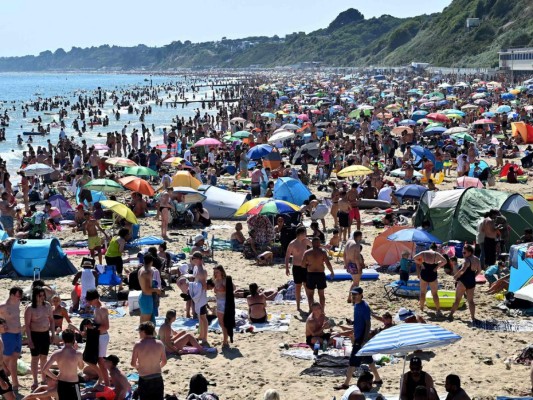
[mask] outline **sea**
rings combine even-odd
[[[6,140],[0,142],[0,155],[5,161],[14,181],[17,181],[15,172],[19,169],[23,151],[27,149],[28,136],[23,136],[25,144],[17,146],[17,135],[22,135],[22,132],[34,130],[37,125],[30,122],[40,114],[43,127],[54,121],[59,122],[58,115],[49,115],[42,112],[37,112],[30,106],[25,119],[22,113],[21,105],[32,103],[40,98],[51,98],[58,97],[71,100],[71,104],[76,103],[79,95],[95,96],[99,89],[108,95],[115,91],[119,94],[129,89],[151,86],[159,90],[159,97],[171,101],[177,92],[171,90],[167,91],[164,87],[185,85],[190,87],[191,80],[183,76],[136,74],[63,73],[0,73],[0,115],[7,109],[10,118],[9,125],[6,129]],[[70,112],[65,121],[67,135],[75,137],[78,144],[84,138],[89,146],[95,143],[105,143],[107,131],[121,131],[124,125],[128,125],[127,132],[128,138],[134,127],[140,129],[141,123],[137,114],[122,113],[118,122],[112,113],[113,105],[109,99],[101,110],[109,116],[110,124],[105,127],[97,125],[79,137],[72,127],[73,119],[78,116],[78,112]],[[191,103],[182,108],[181,104],[174,108],[164,102],[162,106],[155,105],[155,101],[148,101],[144,106],[150,105],[153,113],[145,116],[145,127],[151,127],[153,123],[156,128],[152,138],[152,145],[163,143],[162,136],[162,126],[169,126],[176,116],[183,117],[187,120],[195,115],[195,111],[198,107],[203,115],[206,111],[211,115],[216,114],[216,110],[201,109],[201,103]],[[58,142],[60,128],[52,128],[49,135],[41,136],[32,136],[34,149],[39,145],[46,146],[48,138],[54,144]],[[210,87],[201,87],[194,98],[211,98],[213,91]],[[208,78],[197,78],[194,83],[198,85],[209,83]],[[186,98],[192,99],[193,94],[189,89]],[[138,109],[144,107],[133,103]]]

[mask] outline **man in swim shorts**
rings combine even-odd
[[[301,289],[303,284],[306,291],[307,270],[302,264],[303,255],[306,250],[312,247],[311,241],[307,239],[305,227],[298,227],[296,231],[296,238],[288,245],[285,257],[285,267],[286,275],[290,276],[289,267],[290,258],[292,255],[292,274],[295,285],[295,294],[297,309],[299,311],[301,310],[300,306],[301,298]],[[309,302],[309,307],[312,305]]]
[[[154,310],[153,298],[152,294],[155,293],[159,294],[162,292],[157,288],[153,288],[153,273],[152,269],[153,257],[147,253],[144,257],[144,266],[137,271],[142,292],[139,297],[140,317],[140,321],[143,322],[150,321]]]
[[[109,387],[110,382],[108,373],[105,364],[105,357],[107,354],[107,348],[109,344],[110,337],[108,332],[110,324],[109,323],[109,310],[104,306],[100,300],[100,296],[96,288],[91,290],[87,291],[86,300],[89,305],[95,307],[94,314],[94,322],[99,331],[98,363],[99,373],[99,383]]]
[[[326,264],[331,273],[331,279],[334,279],[334,272],[326,251],[321,248],[320,238],[316,237],[313,237],[312,242],[312,248],[306,251],[303,256],[302,265],[307,268],[307,279],[306,283],[308,300],[312,305],[314,302],[314,290],[318,291],[320,305],[324,311],[325,308],[325,295],[324,291],[327,286],[325,271],[325,266]]]
[[[12,380],[13,390],[18,390],[17,361],[21,352],[22,346],[22,338],[20,318],[20,304],[23,294],[23,290],[19,287],[15,286],[10,289],[8,298],[5,303],[0,305],[0,317],[5,320],[7,326],[6,331],[2,333],[4,363],[6,365]]]
[[[0,396],[7,400],[15,400],[15,396],[13,392],[13,388],[10,382],[5,370],[3,369],[4,363],[2,352],[3,352],[4,346],[3,342],[0,338]],[[6,320],[0,317],[0,333],[3,335],[6,331],[7,326],[6,324]]]
[[[88,235],[88,248],[90,252],[90,257],[94,258],[96,252],[98,256],[99,264],[102,264],[102,255],[101,251],[102,247],[102,240],[98,235],[98,231],[102,232],[109,241],[109,237],[101,227],[98,222],[89,211],[84,212],[85,222],[83,225],[83,233]]]
[[[353,239],[348,240],[345,247],[343,256],[345,268],[352,278],[352,285],[350,290],[355,287],[359,286],[359,284],[364,266],[363,259],[361,255],[361,250],[362,232],[358,230],[354,232]],[[351,294],[347,301],[351,303]]]

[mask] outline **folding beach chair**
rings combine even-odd
[[[99,269],[97,267],[98,275],[98,285],[101,289],[101,294],[108,297],[117,298],[116,286],[122,284],[122,277],[118,276],[116,270],[116,266],[112,265],[107,265],[102,267],[104,267],[104,270],[101,274]]]

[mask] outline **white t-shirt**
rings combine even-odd
[[[214,152],[209,152],[208,157],[209,164],[214,165],[215,163],[215,156]]]
[[[386,185],[379,191],[378,196],[378,200],[381,200],[386,201],[390,203],[391,201],[392,187]]]
[[[361,394],[361,392],[359,388],[355,385],[351,386],[346,390],[341,399],[342,400],[348,400],[351,394],[354,393]]]
[[[203,286],[201,282],[189,282],[189,294],[194,302],[194,306],[196,314],[200,315],[200,309],[207,304],[207,293]]]
[[[191,160],[191,153],[190,149],[187,149],[184,153],[184,157],[183,157],[185,160],[190,162]]]

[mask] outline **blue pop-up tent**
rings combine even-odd
[[[274,197],[275,199],[287,201],[296,205],[301,206],[305,200],[308,200],[311,193],[307,187],[300,181],[293,178],[287,177],[282,177],[277,180],[274,186]]]
[[[517,249],[513,249],[512,253],[516,252],[516,256],[511,256],[511,262],[509,286],[509,291],[513,293],[526,286],[533,283],[533,258],[526,258],[527,245],[517,246]]]

